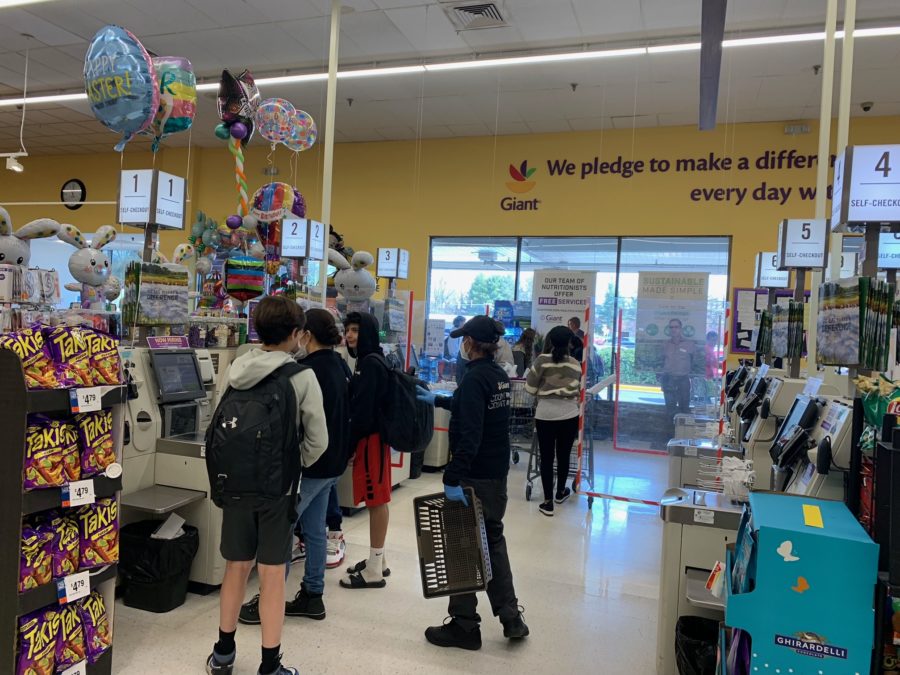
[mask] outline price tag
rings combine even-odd
[[[410,260],[409,251],[404,249],[399,249],[398,256],[399,254],[397,278],[407,280],[409,276],[409,262]]]
[[[779,226],[779,244],[777,258],[778,268],[821,268],[825,266],[828,237],[827,221],[823,219],[804,220],[800,219],[789,219],[782,222]]]
[[[778,269],[777,260],[778,256],[777,252],[761,252],[756,254],[756,270],[754,287],[759,288],[785,288],[789,287],[790,277],[790,273],[787,269],[783,271]]]
[[[329,234],[329,229],[327,225],[318,221],[309,220],[309,234],[307,250],[309,259],[316,260],[322,260],[326,259],[326,240]]]
[[[169,229],[184,229],[185,195],[185,179],[181,177],[161,171],[159,170],[157,180],[154,221],[159,227]]]
[[[900,233],[880,233],[879,239],[878,260],[878,269],[900,269]]]
[[[87,661],[85,660],[66,670],[61,673],[61,675],[87,675]]]
[[[81,481],[75,481],[61,488],[62,506],[68,508],[92,504],[96,501],[94,480],[83,480]]]
[[[694,509],[694,516],[693,518],[694,522],[707,525],[714,525],[715,519],[715,511],[704,509]]]
[[[812,396],[816,396],[820,389],[823,382],[822,378],[809,377],[806,383],[803,391],[803,395]]]
[[[833,191],[832,222],[836,224],[861,223],[871,222],[878,223],[900,222],[900,145],[848,146],[843,157],[836,159]]]
[[[69,390],[71,411],[73,413],[82,413],[101,410],[102,394],[101,387],[84,387]]]
[[[124,224],[131,224],[144,225],[151,220],[151,202],[154,171],[151,169],[139,170],[121,171],[118,207],[118,222]]]
[[[399,257],[399,249],[395,248],[379,248],[376,272],[377,277],[393,279],[398,277]]]
[[[83,571],[66,577],[62,579],[57,580],[57,589],[58,603],[63,606],[89,596],[91,590],[89,572]]]
[[[303,258],[307,257],[308,247],[309,242],[308,221],[304,219],[286,219],[282,221],[281,236],[281,253],[282,257],[293,258]]]

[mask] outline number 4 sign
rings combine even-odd
[[[875,146],[848,146],[843,156],[837,158],[834,171],[832,213],[832,224],[834,228],[847,224],[876,223],[900,223],[900,145],[879,145]]]

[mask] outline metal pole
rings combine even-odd
[[[806,269],[795,269],[795,284],[793,300],[796,302],[803,302],[805,293],[805,289]],[[802,356],[790,357],[789,377],[794,378],[798,378],[800,374],[800,364]],[[815,325],[816,321],[815,317],[810,315],[810,324]],[[807,371],[811,373],[812,369],[809,365],[810,361],[808,361]],[[808,347],[808,353],[812,350]]]
[[[341,0],[332,0],[329,61],[326,100],[325,131],[323,173],[321,219],[326,228],[331,226],[331,212],[335,125],[335,115],[337,84],[337,75],[339,52],[339,40],[341,9]],[[319,283],[321,290],[321,300],[324,306],[326,302],[327,288],[327,245],[326,247],[326,257],[320,264]]]
[[[830,135],[831,131],[834,69],[834,55],[835,49],[838,0],[828,0],[826,19],[822,77],[822,91],[820,105],[820,115],[817,178],[816,211],[815,218],[825,218],[827,214],[827,197],[828,171],[830,167]],[[807,361],[810,374],[815,372],[818,304],[818,288],[822,281],[823,274],[821,269],[812,271],[810,282],[809,321],[807,328]],[[840,261],[840,250],[838,250],[838,265]],[[839,270],[835,278],[839,278]]]

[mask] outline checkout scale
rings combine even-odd
[[[724,600],[712,596],[706,589],[706,581],[716,561],[725,562],[725,546],[736,541],[744,507],[742,503],[718,493],[678,487],[668,489],[661,501],[661,516],[664,522],[662,550],[657,645],[657,675],[678,675],[674,649],[676,623],[679,616],[691,615],[720,620],[724,618]],[[852,400],[840,397],[800,393],[795,395],[768,449],[771,472],[770,486],[775,491],[824,499],[841,500],[844,495],[844,476],[849,466],[852,419]]]

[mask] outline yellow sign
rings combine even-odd
[[[809,527],[824,528],[824,525],[821,510],[819,506],[808,504],[803,504],[802,507],[803,510],[804,524]]]

